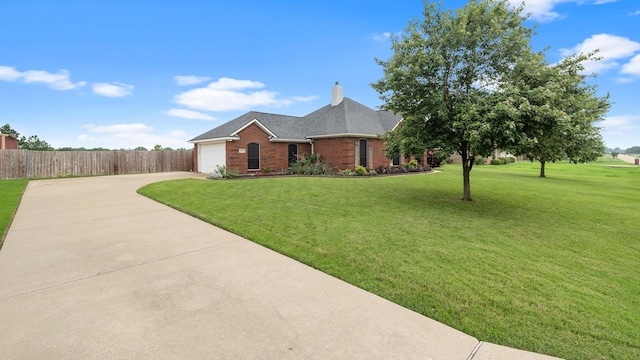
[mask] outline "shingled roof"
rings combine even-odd
[[[251,111],[194,138],[189,142],[198,142],[217,139],[238,139],[237,132],[253,121],[256,120],[265,128],[277,138],[291,140],[306,141],[307,119],[299,117],[275,114]]]
[[[271,141],[279,141],[305,142],[315,138],[339,137],[350,136],[375,137],[393,129],[402,118],[387,111],[371,109],[351,99],[345,97],[336,105],[329,104],[303,117],[299,117],[251,111],[194,138],[189,141],[195,143],[209,140],[230,139],[238,139],[237,133],[252,122],[256,121],[269,133],[273,135]]]

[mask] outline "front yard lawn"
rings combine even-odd
[[[474,203],[460,201],[462,190],[461,167],[446,164],[442,173],[387,177],[357,178],[282,177],[235,181],[222,181],[187,179],[156,183],[140,189],[141,193],[228,230],[485,341],[571,359],[640,359],[640,190],[640,168],[617,168],[598,165],[547,164],[547,178],[538,178],[539,164],[523,162],[506,166],[476,166],[470,178]]]
[[[10,180],[0,180],[0,193],[1,197],[0,204],[0,249],[2,245],[10,224],[16,211],[28,182],[28,179],[12,179]]]

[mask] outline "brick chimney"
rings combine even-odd
[[[343,100],[343,89],[339,84],[339,82],[335,82],[335,84],[332,89],[332,99],[331,106],[336,106],[340,104]]]

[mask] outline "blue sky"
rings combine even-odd
[[[403,31],[409,20],[421,14],[424,4],[421,0],[262,1],[254,0],[216,1],[194,0],[168,1],[94,0],[2,0],[0,4],[0,125],[7,123],[23,135],[37,135],[55,147],[151,148],[156,144],[174,148],[191,147],[188,140],[250,110],[301,116],[330,103],[331,86],[338,80],[343,87],[345,96],[374,108],[382,104],[370,85],[382,76],[381,68],[373,61],[375,57],[386,59],[391,55],[389,35]],[[532,45],[538,50],[548,47],[547,58],[552,64],[570,53],[598,49],[603,60],[587,67],[600,74],[596,80],[602,94],[610,93],[613,105],[602,126],[606,146],[626,148],[640,144],[640,0],[528,0],[526,8],[532,15],[530,24],[539,23]],[[454,9],[464,6],[464,0],[446,0],[446,7]]]

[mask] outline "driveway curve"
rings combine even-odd
[[[137,188],[152,182],[203,175],[179,172],[169,173],[42,180],[29,182],[0,254],[0,359],[359,359],[541,359],[549,357],[481,342],[476,339],[246,240],[137,194]]]

